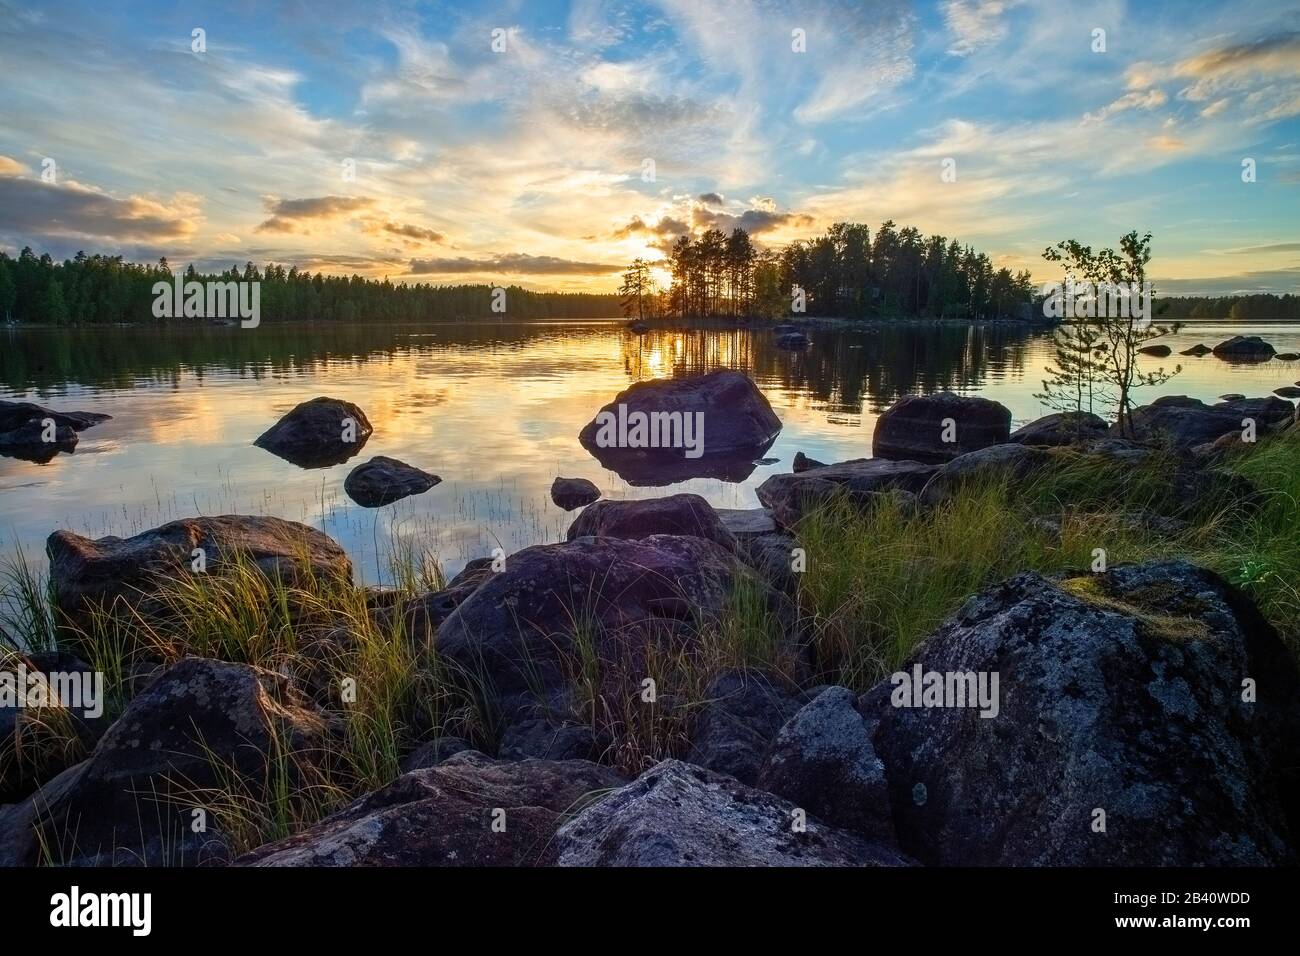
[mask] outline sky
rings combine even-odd
[[[962,240],[1004,266],[1053,277],[1040,252],[1063,238],[1113,247],[1128,230],[1152,231],[1156,290],[1169,295],[1300,291],[1300,3],[951,0],[936,3],[671,0],[652,2],[384,3],[12,3],[0,0],[0,249],[12,255],[26,245],[64,259],[82,250],[216,270],[249,260],[405,282],[518,284],[541,289],[612,292],[633,257],[656,259],[685,231],[741,226],[768,248],[816,235],[835,221],[894,222]]]

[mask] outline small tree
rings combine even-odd
[[[1063,265],[1067,284],[1089,283],[1093,298],[1085,316],[1074,316],[1072,325],[1057,332],[1055,365],[1049,368],[1041,398],[1053,407],[1090,412],[1097,396],[1115,406],[1122,433],[1133,436],[1130,412],[1133,404],[1132,393],[1136,388],[1163,383],[1182,370],[1178,365],[1169,373],[1162,367],[1151,373],[1137,369],[1137,356],[1145,343],[1178,330],[1179,325],[1158,325],[1140,315],[1130,299],[1127,309],[1115,309],[1116,300],[1108,295],[1103,302],[1100,289],[1115,289],[1126,284],[1136,291],[1144,289],[1150,254],[1151,234],[1139,237],[1135,230],[1121,238],[1119,253],[1109,247],[1096,253],[1074,240],[1066,240],[1044,250],[1043,258]]]
[[[647,300],[655,295],[654,281],[650,273],[650,264],[638,256],[623,274],[623,282],[619,293],[622,297],[622,307],[626,318],[635,315],[639,321],[645,317]]]

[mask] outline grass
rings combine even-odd
[[[1022,571],[1086,573],[1103,549],[1107,565],[1179,556],[1216,570],[1248,592],[1296,652],[1300,646],[1300,429],[1286,434],[1235,450],[1216,467],[1252,481],[1258,493],[1247,505],[1224,495],[1189,510],[1167,480],[1172,461],[1157,457],[1140,467],[1055,450],[1056,465],[1018,483],[992,477],[968,483],[935,508],[918,510],[887,496],[866,512],[837,499],[807,516],[798,530],[808,569],[798,577],[797,616],[802,642],[793,649],[787,638],[795,616],[776,611],[753,581],[736,586],[720,619],[676,618],[643,628],[621,659],[607,660],[592,608],[574,608],[568,665],[575,698],[569,719],[588,723],[606,761],[632,774],[667,756],[681,756],[712,677],[729,668],[760,670],[790,684],[838,683],[863,691],[895,669],[919,643],[978,590]],[[20,556],[0,572],[0,630],[36,649],[63,643],[104,673],[111,717],[125,707],[146,669],[194,655],[245,663],[287,674],[338,728],[327,760],[277,747],[261,775],[247,776],[211,753],[217,785],[199,794],[236,854],[299,830],[397,777],[403,757],[426,739],[451,734],[493,753],[503,729],[486,674],[439,659],[430,642],[411,639],[401,614],[375,609],[371,593],[346,583],[314,579],[304,566],[291,580],[269,579],[247,560],[231,555],[221,574],[187,575],[160,588],[153,613],[101,612],[59,631],[46,582]],[[444,585],[434,559],[407,542],[390,555],[397,601]],[[20,745],[46,741],[76,758],[68,728],[35,724]],[[1180,631],[1158,615],[1143,614],[1156,633]],[[1083,576],[1069,586],[1087,588]]]

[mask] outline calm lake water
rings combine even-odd
[[[130,535],[177,517],[230,513],[270,514],[315,525],[344,544],[366,583],[382,582],[393,543],[410,542],[439,558],[448,574],[499,546],[507,551],[561,539],[573,517],[551,503],[548,490],[555,475],[591,478],[610,498],[637,498],[691,490],[721,508],[755,507],[755,488],[770,474],[788,471],[796,450],[826,462],[869,456],[875,417],[902,394],[948,390],[985,395],[1009,406],[1017,426],[1044,413],[1035,394],[1052,353],[1050,333],[1026,334],[995,326],[904,325],[849,332],[816,331],[806,354],[777,350],[766,332],[714,331],[628,333],[619,319],[602,322],[513,324],[491,322],[413,327],[312,325],[235,328],[0,330],[0,398],[31,400],[57,408],[108,412],[114,419],[81,433],[78,448],[43,465],[0,456],[0,554],[43,558],[43,539],[57,527],[91,535]],[[748,371],[785,425],[764,463],[739,482],[695,478],[663,488],[635,487],[605,469],[577,442],[578,431],[615,394],[637,380],[694,374],[725,367]],[[295,404],[321,394],[351,400],[368,415],[375,432],[358,456],[346,464],[306,471],[252,445],[253,440]],[[1210,401],[1226,391],[1260,396],[1300,379],[1300,363],[1274,361],[1250,366],[1174,355],[1149,366],[1183,364],[1183,372],[1162,388],[1141,390],[1142,403],[1160,394],[1184,394]],[[440,475],[444,481],[428,492],[379,509],[360,508],[342,490],[350,468],[374,455],[389,455]],[[1247,328],[1223,322],[1196,322],[1165,341],[1178,351],[1200,341],[1212,345],[1236,333],[1260,333],[1281,352],[1300,352],[1300,325]]]

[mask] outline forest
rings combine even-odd
[[[613,295],[532,291],[515,286],[507,287],[504,315],[492,312],[492,285],[440,286],[365,279],[359,276],[331,276],[270,264],[259,270],[252,262],[217,274],[200,274],[191,266],[185,270],[185,281],[259,281],[262,321],[419,322],[479,318],[600,318],[618,315],[618,298]],[[154,264],[129,263],[119,256],[77,254],[73,259],[57,262],[47,254],[38,256],[26,247],[16,259],[0,252],[0,319],[11,322],[69,325],[156,322],[152,312],[154,283],[173,280],[172,268],[165,258]]]

